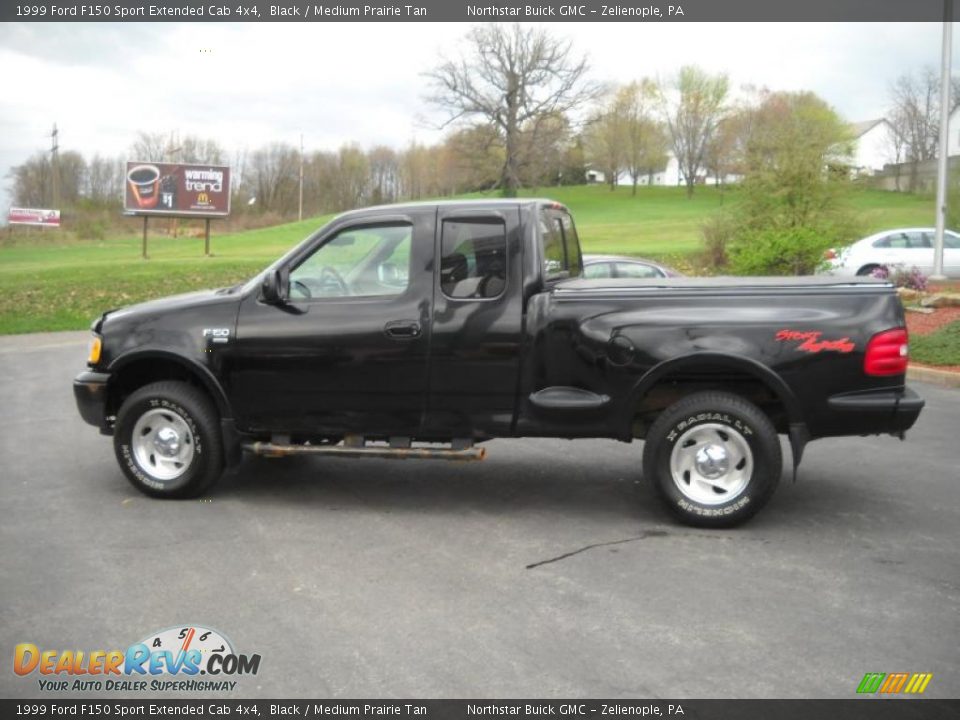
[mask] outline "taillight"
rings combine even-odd
[[[867,345],[864,358],[864,370],[867,375],[878,376],[900,375],[906,373],[908,362],[908,334],[906,328],[895,328],[878,333],[871,338]]]
[[[838,256],[837,252],[832,248],[824,251],[824,259],[828,260],[832,260],[837,258]]]

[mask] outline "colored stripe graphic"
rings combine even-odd
[[[897,694],[902,692],[909,694],[923,694],[933,677],[933,673],[911,673],[899,672],[897,673],[866,673],[855,691],[860,694]]]
[[[863,679],[858,687],[856,692],[870,694],[876,693],[879,689],[885,677],[885,673],[866,673]]]
[[[914,673],[903,692],[914,694],[922,694],[926,688],[933,676],[932,673]]]
[[[909,675],[901,672],[902,673],[892,673],[887,676],[887,678],[879,690],[880,693],[889,694],[899,693],[908,679]]]

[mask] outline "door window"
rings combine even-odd
[[[385,225],[348,228],[339,232],[298,265],[290,274],[290,294],[293,299],[309,299],[341,297],[394,296],[404,293],[409,283],[410,253],[412,227],[408,224]]]
[[[440,282],[442,293],[451,298],[462,299],[466,298],[491,299],[500,296],[506,288],[506,230],[504,222],[499,219],[454,219],[442,222],[442,254],[440,268]]]

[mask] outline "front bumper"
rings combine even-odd
[[[107,385],[110,374],[86,371],[79,374],[74,380],[73,386],[75,398],[79,413],[84,421],[99,428],[103,431],[108,430],[106,415]]]
[[[879,390],[833,395],[828,400],[828,405],[831,410],[849,417],[850,425],[865,433],[886,433],[901,434],[913,426],[926,402],[915,392],[907,387],[900,389]]]

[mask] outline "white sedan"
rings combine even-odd
[[[915,267],[928,276],[933,272],[934,260],[934,242],[935,230],[931,228],[907,228],[879,232],[838,250],[828,250],[826,256],[828,263],[824,271],[834,275],[868,275],[883,264],[891,269],[901,267],[908,271]],[[960,234],[945,230],[943,263],[944,273],[947,277],[960,277]]]

